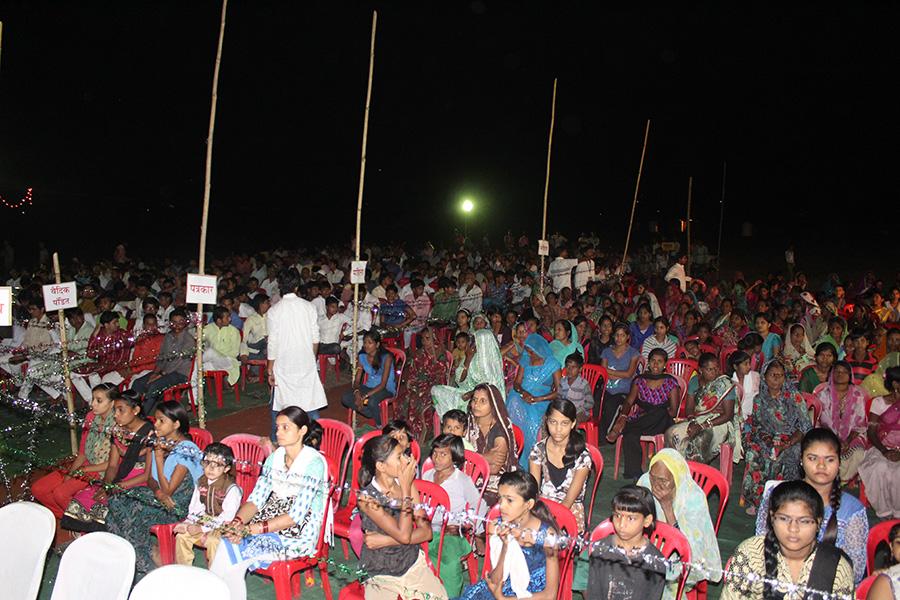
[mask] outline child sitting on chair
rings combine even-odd
[[[206,547],[207,565],[212,564],[221,534],[212,531],[232,521],[241,505],[243,493],[240,487],[235,484],[232,469],[234,455],[231,448],[221,443],[211,443],[205,449],[201,463],[204,473],[198,480],[190,502],[188,516],[186,520],[176,525],[173,531],[176,535],[176,563],[189,566],[193,564],[194,556],[193,548],[195,544]]]

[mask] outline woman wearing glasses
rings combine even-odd
[[[788,600],[796,600],[813,595],[811,591],[821,594],[852,595],[854,588],[853,569],[848,559],[832,544],[818,542],[817,535],[824,518],[824,504],[820,493],[806,481],[796,480],[779,484],[770,496],[766,534],[749,538],[739,545],[730,561],[721,600],[759,600],[778,597]]]

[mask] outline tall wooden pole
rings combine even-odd
[[[76,431],[74,420],[74,400],[72,394],[72,388],[68,360],[67,328],[64,310],[60,309],[58,312],[58,322],[62,352],[62,362],[64,382],[64,392],[69,418],[69,427],[71,450],[73,454],[77,454],[79,446]],[[52,259],[56,285],[61,283],[61,275],[59,263],[58,253],[54,252]]]
[[[370,54],[367,89],[364,113],[364,123],[362,136],[360,169],[356,216],[355,257],[356,261],[360,261],[361,251],[361,222],[367,152],[367,137],[373,79],[377,20],[377,11],[373,11],[370,44]],[[359,297],[359,284],[355,282],[354,287],[353,320],[352,325],[352,357],[351,361],[352,369],[351,376],[354,382],[357,370],[358,344]],[[356,427],[356,412],[353,411],[352,426]]]
[[[633,201],[626,238],[622,261],[619,268],[619,273],[624,275],[627,257],[635,212],[638,199],[640,182],[641,180],[650,127],[650,119],[648,119],[645,126],[645,131],[638,173],[634,192]]]
[[[721,256],[722,234],[724,218],[724,206],[726,186],[727,162],[723,160],[722,191],[720,202],[720,217],[716,258],[717,262],[717,274],[721,269]]]
[[[223,0],[222,5],[220,27],[212,87],[210,116],[208,132],[203,205],[201,225],[198,267],[199,274],[205,274],[205,258],[208,216],[211,190],[211,171],[215,122],[217,102],[217,92],[224,36],[226,20],[227,0]],[[195,371],[197,375],[197,398],[199,427],[205,428],[206,415],[204,399],[203,352],[203,304],[197,304],[197,333]]]
[[[551,111],[551,115],[546,166],[545,185],[543,203],[542,240],[547,240],[547,218],[548,198],[550,174],[552,145],[553,135],[555,123],[555,110],[557,90],[557,78],[554,79]],[[540,292],[542,296],[544,291],[545,269],[545,255],[540,255]]]
[[[686,272],[690,274],[691,268],[692,249],[691,244],[691,214],[692,192],[692,185],[693,179],[691,175],[689,178],[688,192],[687,207],[686,233],[687,241],[687,257],[688,259],[686,267]]]

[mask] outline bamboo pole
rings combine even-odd
[[[542,241],[547,239],[547,218],[548,198],[550,174],[552,145],[553,136],[555,121],[555,111],[557,91],[557,78],[554,78],[553,91],[551,109],[551,115],[546,166],[545,185],[543,201]],[[545,255],[540,255],[540,292],[542,296],[544,291],[545,269]]]
[[[367,139],[375,56],[375,48],[377,21],[377,11],[373,11],[370,44],[370,54],[367,89],[364,113],[364,123],[362,136],[360,169],[356,215],[355,257],[356,261],[360,261],[361,251],[361,223],[367,150]],[[352,381],[355,381],[357,371],[359,306],[359,283],[354,283],[354,301],[353,306],[351,375]],[[354,430],[356,425],[356,414],[354,410],[352,420]]]
[[[723,160],[722,191],[720,202],[720,216],[718,238],[716,259],[717,263],[717,274],[721,269],[721,255],[722,233],[724,218],[724,206],[726,186],[727,162]]]
[[[686,233],[687,241],[687,257],[688,259],[686,267],[686,271],[689,275],[691,268],[692,249],[691,242],[691,217],[692,189],[693,179],[691,175],[689,178],[688,192],[687,207]]]
[[[627,258],[634,217],[639,193],[639,187],[641,179],[648,139],[650,126],[650,118],[646,122],[643,144],[633,199],[633,201],[623,256],[619,269],[619,274],[624,274],[625,266]]]
[[[79,446],[76,431],[74,420],[74,401],[72,393],[71,379],[68,360],[68,352],[67,333],[65,313],[61,308],[58,312],[58,322],[62,352],[62,362],[64,382],[64,392],[69,418],[69,427],[71,450],[73,454],[77,454]],[[59,263],[58,253],[54,252],[52,258],[56,284],[61,284],[61,275]]]
[[[205,258],[208,218],[211,188],[211,170],[215,122],[217,102],[217,92],[226,20],[227,0],[223,0],[222,5],[220,27],[214,70],[211,98],[211,106],[208,132],[202,217],[201,221],[200,244],[198,266],[199,274],[205,274]],[[195,371],[197,375],[197,398],[199,427],[205,428],[206,422],[206,415],[204,399],[203,355],[203,304],[197,304],[197,331]]]
[[[4,22],[0,21],[0,55],[2,55],[2,37],[3,27],[3,23]]]

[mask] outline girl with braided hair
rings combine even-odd
[[[838,594],[851,597],[854,589],[853,568],[845,555],[832,544],[818,542],[817,534],[824,520],[824,505],[820,493],[806,481],[796,480],[782,483],[772,492],[767,513],[767,532],[748,539],[738,546],[728,566],[721,600],[799,600],[822,594]]]
[[[865,508],[857,498],[841,489],[839,476],[841,459],[840,452],[840,441],[834,432],[826,428],[813,428],[803,437],[800,447],[801,455],[800,474],[802,479],[818,491],[824,504],[824,518],[818,533],[819,543],[832,543],[847,554],[853,565],[855,582],[859,583],[866,575],[866,544],[869,528]],[[771,481],[766,484],[757,517],[756,534],[761,535],[766,533],[768,525],[767,517],[771,494],[778,482]]]

